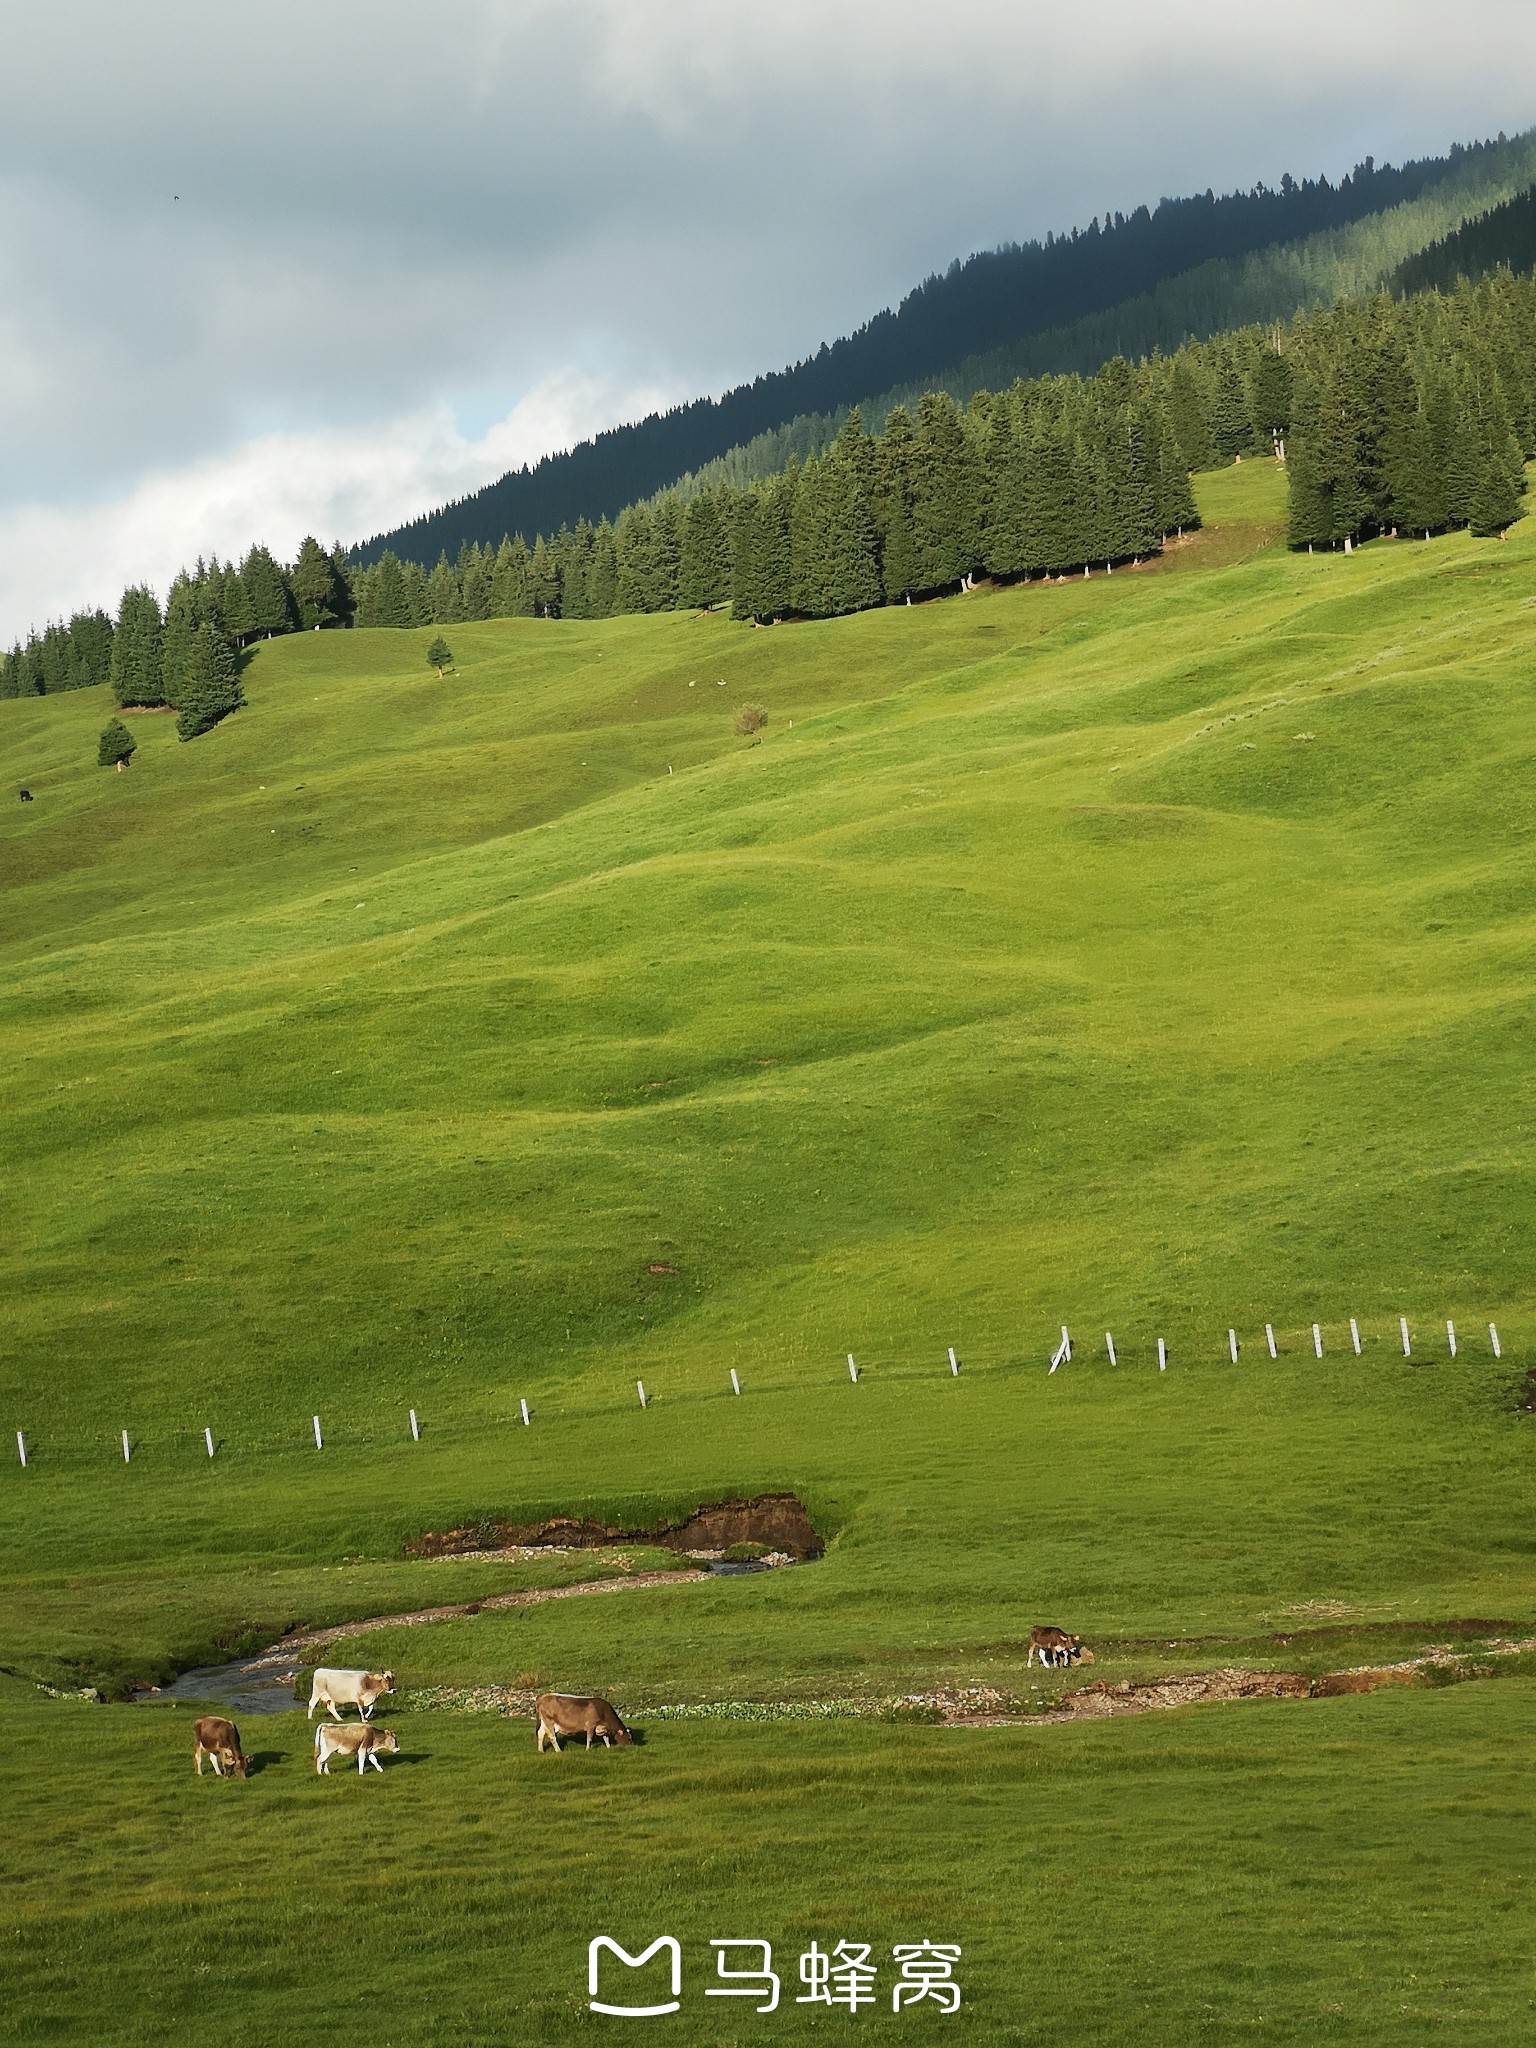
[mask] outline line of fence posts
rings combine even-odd
[[[1054,1373],[1062,1363],[1069,1362],[1073,1354],[1068,1325],[1061,1325],[1059,1345],[1051,1357],[1050,1372]],[[1406,1316],[1398,1318],[1403,1357],[1412,1357],[1411,1334]],[[1493,1357],[1502,1360],[1502,1346],[1497,1324],[1491,1321],[1486,1325]],[[1354,1356],[1362,1356],[1362,1342],[1357,1317],[1350,1316],[1348,1325]],[[14,1432],[20,1466],[25,1470],[30,1463],[25,1431]],[[1229,1358],[1234,1365],[1239,1362],[1241,1346],[1235,1328],[1229,1327],[1227,1334]],[[1272,1360],[1278,1359],[1278,1346],[1273,1324],[1264,1324],[1267,1353]],[[1446,1319],[1447,1346],[1452,1359],[1459,1355],[1454,1320]],[[310,1418],[315,1449],[325,1448],[321,1420],[317,1413]],[[1161,1336],[1156,1339],[1158,1370],[1166,1372],[1168,1360],[1166,1340]],[[119,1432],[123,1462],[132,1460],[132,1441],[128,1429]],[[1314,1323],[1311,1328],[1315,1357],[1324,1357],[1321,1325]],[[207,1458],[214,1459],[217,1446],[211,1427],[204,1427],[203,1436]],[[1113,1332],[1104,1332],[1108,1363],[1119,1365]],[[411,1439],[419,1443],[421,1434],[417,1410],[407,1410]],[[946,1353],[950,1374],[958,1378],[960,1369],[956,1348],[950,1345]],[[861,1374],[854,1354],[846,1354],[850,1382],[857,1384]],[[531,1427],[531,1413],[525,1396],[518,1401],[521,1425]],[[639,1407],[648,1409],[649,1399],[643,1380],[635,1381]],[[728,1370],[732,1394],[739,1396],[742,1391],[738,1371],[734,1366]]]

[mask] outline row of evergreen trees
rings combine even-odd
[[[1504,531],[1519,516],[1526,463],[1536,451],[1536,280],[1501,271],[1479,285],[1395,301],[1383,295],[1333,308],[1295,326],[1289,352],[1294,379],[1289,537],[1293,548],[1345,547],[1380,533],[1417,537],[1459,526],[1487,536]]]
[[[826,617],[957,589],[981,574],[1002,579],[1070,574],[1143,558],[1196,518],[1188,476],[1255,451],[1290,459],[1292,546],[1345,548],[1379,533],[1420,535],[1458,526],[1499,533],[1518,516],[1524,464],[1536,450],[1536,280],[1502,271],[1477,286],[1395,300],[1383,295],[1296,317],[1288,330],[1248,330],[1132,366],[1117,358],[1092,378],[1045,377],[960,406],[940,392],[894,410],[873,437],[855,410],[821,452],[757,481],[707,473],[609,520],[440,559],[431,573],[389,554],[362,570],[308,538],[288,569],[258,545],[237,565],[210,561],[175,579],[165,608],[142,586],[124,592],[115,621],[99,610],[80,613],[0,657],[0,697],[48,693],[110,681],[120,707],[173,706],[189,737],[239,702],[238,652],[262,636],[323,627],[444,625],[499,616],[583,617],[729,605],[736,618]]]

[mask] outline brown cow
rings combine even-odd
[[[194,1721],[194,1757],[196,1772],[201,1777],[204,1756],[211,1760],[216,1775],[226,1775],[243,1780],[247,1777],[247,1764],[243,1754],[238,1728],[230,1721],[221,1717],[207,1716]]]
[[[609,1701],[591,1697],[551,1693],[540,1696],[535,1705],[537,1724],[537,1748],[542,1753],[547,1735],[559,1753],[561,1736],[585,1735],[585,1747],[591,1749],[594,1737],[600,1738],[605,1746],[633,1744],[633,1737]]]
[[[1093,1653],[1085,1649],[1079,1637],[1068,1634],[1056,1627],[1036,1625],[1032,1628],[1026,1666],[1032,1663],[1037,1651],[1043,1666],[1068,1665],[1079,1662],[1093,1663]]]
[[[365,1723],[337,1725],[323,1721],[315,1731],[316,1774],[329,1775],[329,1761],[333,1755],[356,1756],[359,1774],[364,1773],[370,1761],[376,1770],[382,1772],[380,1753],[398,1754],[398,1739],[394,1730]]]

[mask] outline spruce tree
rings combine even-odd
[[[1188,473],[1215,469],[1219,459],[1206,417],[1199,387],[1187,356],[1182,353],[1175,361],[1169,378],[1168,393],[1168,409],[1170,424],[1182,452],[1184,467]]]
[[[515,539],[503,539],[497,553],[492,578],[492,597],[493,615],[499,617],[526,617],[531,615],[531,602],[528,577],[529,553],[522,536],[518,535]]]
[[[180,679],[180,715],[177,721],[178,736],[186,742],[206,732],[244,703],[234,650],[220,629],[209,620],[196,627]]]
[[[311,535],[304,540],[287,580],[298,611],[299,624],[306,631],[340,624],[345,608],[334,561]]]
[[[440,680],[449,667],[453,665],[453,655],[445,638],[440,633],[431,642],[426,651],[426,660],[428,665],[434,668]]]
[[[116,767],[119,771],[128,765],[136,749],[136,742],[127,728],[116,716],[110,719],[100,735],[98,750],[98,765]]]
[[[159,605],[150,589],[135,585],[122,593],[111,653],[110,682],[118,705],[157,706],[164,702],[162,675],[162,620]]]
[[[249,603],[253,636],[268,638],[291,631],[297,622],[296,608],[286,580],[272,555],[264,546],[256,545],[251,548],[241,566],[240,573]]]
[[[1282,456],[1290,424],[1292,397],[1292,369],[1288,359],[1280,350],[1279,335],[1277,331],[1260,355],[1251,383],[1250,396],[1252,420],[1257,431],[1267,436],[1276,455]]]
[[[439,560],[427,580],[432,624],[460,623],[464,618],[463,597],[456,570],[444,554],[440,554]]]

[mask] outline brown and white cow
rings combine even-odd
[[[395,1730],[366,1724],[348,1724],[339,1727],[323,1722],[316,1730],[314,1741],[317,1774],[328,1775],[329,1761],[333,1755],[356,1756],[359,1774],[364,1773],[369,1763],[382,1773],[381,1753],[398,1754],[398,1740]]]
[[[194,1761],[197,1774],[201,1776],[205,1755],[211,1761],[216,1775],[226,1775],[243,1780],[247,1777],[247,1764],[243,1754],[238,1727],[223,1717],[205,1716],[194,1721]]]
[[[340,1707],[356,1706],[361,1720],[369,1720],[378,1699],[395,1691],[393,1672],[376,1673],[360,1670],[329,1669],[321,1667],[313,1672],[311,1698],[307,1718],[312,1718],[317,1705],[326,1705],[335,1721],[341,1721]]]
[[[1032,1664],[1035,1654],[1039,1654],[1042,1665],[1054,1667],[1094,1661],[1093,1653],[1085,1649],[1080,1638],[1055,1627],[1037,1625],[1032,1628],[1026,1665]]]
[[[590,1749],[596,1736],[606,1745],[633,1745],[633,1737],[609,1702],[599,1698],[551,1693],[540,1696],[535,1704],[537,1723],[537,1748],[542,1754],[547,1736],[558,1753],[561,1747],[560,1738],[584,1735],[586,1748]]]

